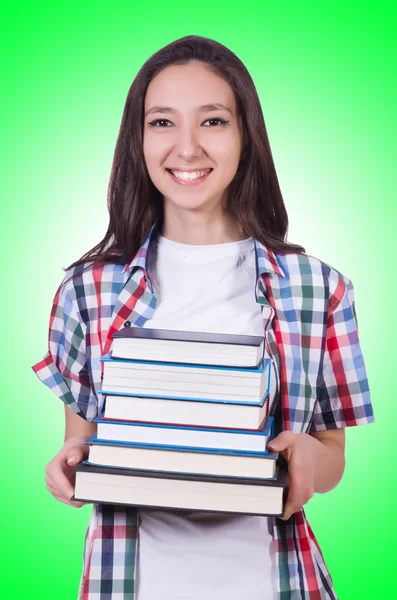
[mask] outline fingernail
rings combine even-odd
[[[77,456],[74,456],[70,457],[67,461],[68,464],[70,464],[76,461],[77,461]]]

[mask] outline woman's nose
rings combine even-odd
[[[182,129],[178,132],[178,137],[176,145],[177,154],[185,159],[190,159],[201,154],[201,149],[199,135],[196,127],[186,127]]]

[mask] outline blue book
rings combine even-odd
[[[222,477],[238,477],[268,479],[274,479],[277,475],[277,463],[278,453],[265,450],[258,452],[243,450],[233,450],[222,448],[213,448],[167,445],[156,443],[136,443],[102,438],[98,432],[84,442],[90,447],[87,464],[112,467],[174,473],[182,473],[188,475],[210,475]],[[260,434],[263,440],[271,439],[273,431],[273,418],[269,418],[268,427]]]
[[[111,356],[105,356],[100,359],[104,364],[104,369],[101,393],[108,395],[129,395],[143,397],[152,397],[172,399],[201,400],[235,403],[254,403],[261,406],[268,393],[270,377],[271,358],[265,357],[258,368],[245,368],[197,365],[181,363],[173,363],[120,359],[116,359]]]
[[[96,436],[98,440],[107,440],[118,442],[137,444],[148,446],[168,446],[173,448],[198,449],[211,453],[230,451],[262,453],[266,451],[266,445],[272,434],[274,423],[274,418],[269,416],[262,430],[251,431],[234,429],[164,425],[149,423],[126,422],[111,420],[104,420],[103,413],[93,421],[97,424],[97,432]]]

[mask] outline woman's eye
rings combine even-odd
[[[205,122],[211,121],[214,122],[216,121],[221,124],[219,125],[223,125],[229,122],[219,118],[211,118],[213,119],[209,119]]]
[[[149,123],[150,126],[155,127],[164,127],[163,123],[171,123],[169,120],[165,119],[157,119]],[[215,125],[215,126],[224,125],[228,123],[228,122],[223,119],[217,118],[214,118],[210,119],[206,119],[208,120],[204,123],[211,122],[218,122],[219,125]],[[169,125],[165,125],[166,128]],[[211,124],[210,127],[212,126]]]
[[[156,127],[158,123],[165,123],[165,122],[169,123],[171,122],[165,119],[158,119],[149,123],[150,126]]]

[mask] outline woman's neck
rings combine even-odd
[[[163,227],[161,233],[164,237],[173,241],[186,244],[199,245],[204,245],[225,243],[242,240],[248,237],[236,219],[228,214],[194,214],[193,211],[173,211],[169,215],[169,211],[165,211]]]

